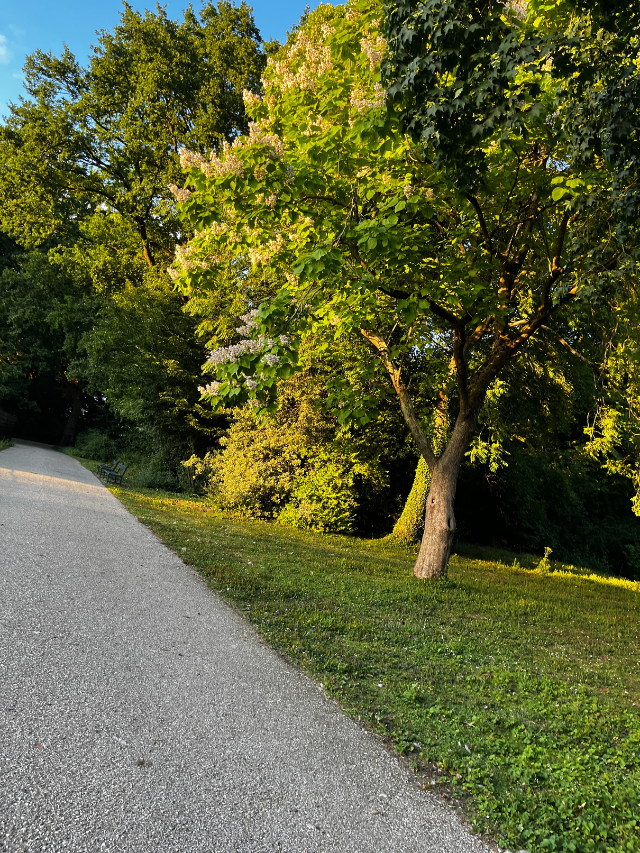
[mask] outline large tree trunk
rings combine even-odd
[[[411,545],[419,541],[424,528],[426,502],[431,480],[431,473],[425,459],[421,456],[418,463],[413,484],[401,515],[395,525],[389,538],[403,544]]]
[[[446,450],[434,465],[431,474],[431,485],[427,498],[425,516],[425,528],[419,553],[414,569],[414,576],[423,579],[437,579],[446,577],[449,557],[456,527],[454,504],[460,466],[475,427],[475,421],[471,418],[464,419],[459,417]]]
[[[75,440],[84,399],[84,383],[79,382],[73,387],[72,396],[72,407],[64,429],[60,444],[64,447],[73,446]]]

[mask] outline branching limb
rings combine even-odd
[[[555,330],[545,325],[541,325],[540,328],[554,337],[565,349],[582,362],[596,372],[600,372],[600,368],[593,362],[588,359],[576,350]]]
[[[472,195],[468,193],[464,193],[466,198],[474,209],[477,215],[481,230],[485,239],[488,251],[492,255],[492,243],[491,236],[488,230],[482,209],[477,199]]]
[[[432,471],[436,464],[436,457],[415,413],[409,392],[401,377],[401,368],[395,365],[390,357],[387,345],[384,339],[374,331],[360,328],[361,335],[372,345],[381,361],[387,370],[399,399],[403,416],[420,452]]]

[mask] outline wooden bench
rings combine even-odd
[[[97,472],[100,477],[105,480],[107,484],[111,483],[115,484],[122,485],[124,475],[126,472],[128,467],[116,459],[114,459],[111,465],[101,464],[98,467]]]

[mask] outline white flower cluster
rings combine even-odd
[[[256,339],[244,339],[237,343],[211,352],[207,360],[211,364],[216,365],[235,362],[244,354],[257,354],[264,348],[265,342],[264,337]]]
[[[247,139],[249,144],[254,145],[260,144],[266,146],[271,149],[270,154],[271,158],[280,158],[284,153],[284,144],[282,140],[278,135],[265,132],[257,122],[249,122],[249,133]]]
[[[509,11],[519,20],[525,20],[528,13],[528,0],[509,0],[506,4]]]
[[[208,394],[213,396],[217,396],[221,383],[216,381],[212,381],[205,386],[198,386],[198,391],[202,394]]]
[[[196,265],[189,257],[195,252],[195,247],[188,244],[184,246],[177,245],[175,251],[175,260],[184,270],[188,270],[192,268]]]
[[[277,200],[277,196],[275,194],[271,194],[266,200],[265,203],[267,207],[274,208],[276,204]]]
[[[243,162],[235,154],[231,153],[231,149],[239,146],[239,137],[232,146],[225,142],[223,146],[224,159],[220,159],[213,151],[211,154],[209,160],[197,152],[192,152],[184,148],[180,149],[180,161],[182,168],[198,167],[208,178],[217,175],[232,174],[243,175],[244,166]]]
[[[271,259],[271,254],[266,246],[262,246],[260,247],[250,247],[248,251],[249,256],[252,266],[258,266],[261,264],[268,265]]]
[[[275,347],[276,343],[273,339],[261,335],[257,337],[249,337],[258,327],[258,309],[252,309],[240,317],[242,324],[236,330],[239,335],[247,336],[237,343],[211,352],[207,360],[211,364],[215,366],[227,363],[236,363],[245,354],[257,355],[262,353],[262,362],[272,367],[280,363],[280,356],[270,351]],[[239,377],[250,391],[254,391],[258,386],[258,381],[241,373]],[[290,346],[290,339],[285,335],[279,335],[279,341],[284,346]],[[219,387],[219,383],[211,383],[205,390],[201,389],[201,393],[215,393],[209,389],[215,386],[216,392]],[[261,373],[256,376],[257,380],[265,379]]]
[[[408,184],[403,187],[403,191],[406,198],[410,198],[413,194],[413,188],[411,184]]]
[[[167,272],[171,280],[174,281],[178,279],[180,275],[180,271],[173,267],[168,267]]]
[[[185,188],[180,188],[174,184],[169,184],[168,188],[172,193],[178,202],[181,203],[188,201],[192,195],[191,191]]]
[[[382,36],[377,36],[373,38],[362,38],[360,43],[362,52],[366,55],[369,60],[370,70],[373,71],[381,61],[384,55],[386,48],[386,41]]]
[[[273,257],[279,250],[282,246],[284,241],[282,235],[278,234],[276,238],[265,244],[255,247],[250,247],[248,250],[249,257],[253,266],[257,266],[261,264],[268,265]],[[269,199],[265,202],[269,205]],[[275,205],[275,196],[274,203]]]
[[[270,57],[267,64],[274,68],[275,76],[274,81],[266,80],[264,86],[270,86],[275,82],[283,90],[297,89],[311,91],[316,90],[317,78],[332,68],[331,53],[330,46],[324,45],[316,46],[304,33],[300,33],[288,52],[285,60],[277,61]],[[304,60],[294,72],[291,66],[296,64],[296,60],[300,57]]]
[[[243,100],[246,107],[250,107],[257,104],[261,103],[262,100],[260,96],[250,91],[245,89],[242,94]]]
[[[368,97],[360,90],[354,90],[350,99],[351,104],[358,113],[362,113],[381,108],[385,106],[386,93],[381,84],[377,81],[374,85],[373,97]]]
[[[253,309],[240,317],[244,324],[236,328],[236,332],[241,335],[247,337],[251,334],[253,330],[257,328],[256,318],[258,314],[258,309]]]
[[[193,255],[197,253],[199,249],[193,244],[187,244],[183,246],[176,246],[175,253],[175,262],[185,271],[196,268],[197,267],[204,270],[210,269],[213,264],[219,263],[221,257],[217,254],[211,253],[194,258]],[[180,273],[175,271],[173,272],[167,271],[174,281]]]

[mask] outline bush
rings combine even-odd
[[[296,401],[296,405],[281,408],[276,418],[258,422],[250,408],[237,411],[226,438],[221,439],[222,450],[200,458],[194,456],[182,463],[195,487],[204,488],[220,508],[247,517],[277,519],[288,526],[325,532],[353,533],[358,523],[359,495],[365,483],[371,493],[382,487],[384,476],[376,462],[366,459],[348,431],[327,423],[325,416],[306,401],[302,404]]]
[[[74,449],[76,454],[82,458],[106,461],[109,461],[118,455],[118,448],[116,442],[106,434],[96,429],[89,429],[77,436]]]
[[[315,457],[312,464],[298,477],[293,486],[290,499],[278,517],[280,522],[289,526],[321,532],[344,533],[353,533],[358,504],[354,488],[355,470],[321,454]]]
[[[250,410],[246,409],[237,413],[227,436],[219,441],[224,448],[221,452],[209,456],[208,467],[211,474],[207,488],[221,508],[238,512],[249,517],[276,517],[288,499],[302,464],[303,450],[292,434],[274,424],[257,424]]]

